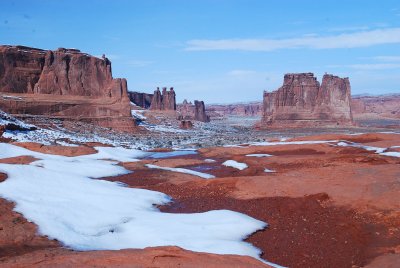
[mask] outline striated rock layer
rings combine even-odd
[[[284,79],[283,86],[273,92],[264,92],[263,105],[263,113],[262,126],[269,127],[316,127],[352,125],[353,123],[351,108],[351,91],[349,79],[327,74],[324,75],[321,85],[317,80],[312,73],[297,73],[295,74],[285,74]]]
[[[111,62],[104,56],[100,59],[81,52],[76,49],[70,49],[60,48],[56,51],[44,50],[20,46],[0,46],[0,109],[12,114],[22,116],[28,116],[35,115],[65,119],[88,121],[104,127],[110,127],[117,130],[132,131],[135,123],[130,114],[130,105],[127,90],[127,81],[123,79],[116,79],[112,78]]]

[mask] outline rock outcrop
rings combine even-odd
[[[323,77],[321,86],[312,73],[299,73],[297,74],[285,74],[283,86],[273,92],[264,92],[262,126],[267,127],[316,127],[352,125],[351,98],[351,92],[349,79],[326,74]]]
[[[205,106],[203,101],[198,101],[196,100],[194,101],[195,109],[194,119],[198,121],[205,122],[210,122],[210,120],[209,115],[208,117],[205,110]]]
[[[98,58],[91,56],[76,49],[70,49],[60,48],[56,51],[44,50],[20,46],[0,46],[0,109],[15,115],[26,116],[36,115],[65,119],[89,121],[98,125],[126,131],[132,131],[135,122],[130,115],[130,105],[127,90],[127,83],[125,79],[116,79],[112,78],[111,63],[105,56]]]
[[[178,119],[181,120],[192,120],[204,122],[210,122],[210,118],[206,113],[204,102],[195,100],[193,104],[185,99],[182,104],[178,105],[178,115],[179,113]]]
[[[144,93],[140,92],[128,92],[129,97],[131,102],[132,102],[138,106],[143,108],[146,109],[150,108],[151,102],[152,102],[153,94]]]
[[[163,87],[162,92],[162,94],[159,88],[157,88],[154,92],[151,102],[150,106],[150,110],[160,110],[175,111],[176,109],[176,95],[174,90],[171,86],[169,92],[166,87]]]

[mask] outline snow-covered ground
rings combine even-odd
[[[112,182],[96,179],[106,176],[130,173],[115,161],[137,161],[148,154],[137,150],[121,148],[97,147],[98,153],[74,157],[51,155],[35,152],[10,144],[0,143],[0,158],[29,155],[39,159],[27,165],[0,164],[0,172],[8,174],[8,179],[0,184],[0,196],[16,203],[15,210],[31,221],[38,225],[40,233],[58,240],[70,248],[81,250],[89,250],[135,248],[174,245],[193,251],[226,254],[247,255],[259,259],[260,250],[242,240],[252,233],[265,227],[265,223],[240,213],[226,210],[216,210],[203,213],[185,214],[162,213],[154,206],[168,203],[172,199],[163,193],[140,189],[128,188],[117,182]]]

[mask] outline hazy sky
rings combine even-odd
[[[36,0],[26,1],[0,0],[0,44],[23,45],[55,50],[59,47],[77,48],[92,55],[99,56],[104,53],[112,62],[114,77],[127,77],[130,91],[152,92],[157,86],[175,86],[178,101],[200,99],[210,103],[219,103],[261,100],[263,90],[274,90],[281,85],[284,73],[293,72],[314,72],[320,79],[324,72],[350,77],[353,94],[368,93],[373,94],[400,93],[400,0],[318,1],[278,0],[274,1],[196,0],[91,1],[83,0],[78,1]]]

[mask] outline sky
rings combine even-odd
[[[174,87],[177,94],[177,101],[190,100],[203,100],[207,103],[232,103],[254,101],[261,101],[264,90],[272,91],[282,85],[284,73],[301,72],[313,72],[321,82],[324,72],[350,78],[353,94],[379,94],[400,93],[400,0],[335,0],[313,1],[307,0],[158,0],[134,1],[123,0],[105,1],[17,0],[0,0],[0,44],[21,45],[53,50],[59,47],[74,48],[98,57],[104,54],[112,61],[113,76],[127,78],[129,90],[151,93],[158,87]]]

